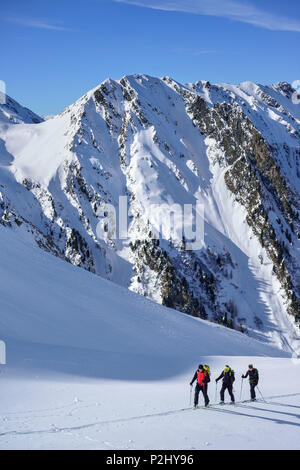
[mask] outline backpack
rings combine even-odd
[[[227,369],[228,374],[228,378],[230,379],[231,384],[233,384],[235,380],[235,374],[233,368],[232,370],[229,366],[225,366],[229,369]],[[225,377],[225,369],[224,371],[224,379]]]
[[[210,366],[206,364],[206,365],[203,366],[205,372],[207,377],[207,382],[210,382]]]
[[[258,370],[259,369],[253,368],[253,376],[251,379],[249,376],[249,382],[251,383],[255,383],[257,384],[259,379],[259,375]]]

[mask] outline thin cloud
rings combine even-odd
[[[125,3],[137,6],[166,11],[175,11],[200,15],[220,17],[249,24],[271,30],[283,31],[300,32],[300,19],[296,19],[279,16],[265,11],[249,3],[241,2],[234,0],[112,0],[119,3]]]
[[[4,18],[4,20],[13,23],[18,24],[22,26],[40,29],[48,30],[61,31],[70,32],[75,31],[71,29],[63,26],[59,24],[55,24],[45,20],[34,18]]]

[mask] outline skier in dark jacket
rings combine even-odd
[[[199,395],[200,391],[201,391],[204,397],[205,405],[207,407],[209,403],[209,400],[207,392],[208,384],[210,382],[209,371],[205,370],[202,364],[200,364],[194,375],[194,377],[190,383],[191,387],[192,385],[197,379],[197,383],[195,388],[194,403],[194,407],[196,408],[198,407]]]
[[[255,401],[256,399],[255,387],[257,386],[259,379],[259,374],[257,369],[253,367],[252,363],[248,366],[248,370],[246,374],[241,376],[243,379],[247,378],[249,375],[250,393],[251,397],[251,401]]]
[[[231,403],[234,404],[235,402],[235,398],[233,394],[233,384],[235,380],[234,372],[227,364],[224,369],[218,378],[216,379],[216,383],[221,379],[223,379],[223,382],[222,387],[220,393],[220,397],[221,399],[220,404],[224,404],[224,398],[225,390],[227,389],[229,394],[231,398]]]

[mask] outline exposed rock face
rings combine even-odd
[[[0,127],[1,148],[0,185],[0,222],[6,226],[22,232],[44,249],[76,265],[121,284],[147,297],[188,314],[226,325],[259,337],[272,338],[283,345],[297,334],[300,317],[299,237],[300,233],[299,157],[300,153],[300,106],[292,103],[293,89],[287,82],[265,87],[248,82],[240,85],[212,85],[208,82],[182,85],[167,77],[160,79],[142,75],[124,77],[119,81],[107,80],[57,116],[45,122],[14,105],[14,119],[5,116]],[[204,205],[204,247],[196,250],[187,250],[187,241],[184,235],[178,240],[155,239],[151,215],[151,204],[194,204],[198,201]],[[100,238],[96,235],[100,213],[108,202],[117,209],[120,196],[128,196],[128,239],[112,239],[109,234],[112,229],[105,218],[101,224],[108,237]]]
[[[188,106],[188,111],[204,135],[214,139],[215,143],[222,153],[222,158],[218,162],[228,168],[224,175],[224,179],[229,190],[235,195],[235,199],[247,209],[247,222],[267,252],[273,263],[273,271],[277,276],[286,293],[289,300],[288,310],[299,322],[300,318],[299,286],[293,285],[291,277],[294,273],[288,246],[292,244],[292,237],[290,233],[299,232],[299,218],[297,198],[281,174],[280,168],[276,163],[272,150],[262,136],[237,104],[218,103],[210,110],[202,98],[184,95],[186,99],[192,101]],[[287,226],[285,234],[286,240],[282,240],[281,227],[277,230],[268,217],[268,212],[275,207],[283,216]],[[264,102],[268,101],[264,93]],[[273,206],[269,204],[273,198]]]

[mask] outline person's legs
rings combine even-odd
[[[206,384],[202,386],[201,389],[202,392],[204,397],[205,406],[207,406],[209,404],[209,400],[207,392],[207,388],[208,388],[207,384]]]
[[[251,384],[250,385],[250,391],[251,399],[255,399],[256,398],[255,387],[257,385]]]
[[[196,406],[198,405],[199,397],[200,388],[198,383],[197,382],[195,389],[194,404]]]
[[[228,391],[231,398],[232,402],[235,402],[235,398],[233,394],[233,387],[232,385],[228,385]]]
[[[220,398],[222,402],[224,401],[224,397],[225,391],[227,387],[223,384],[221,389],[220,392]]]

